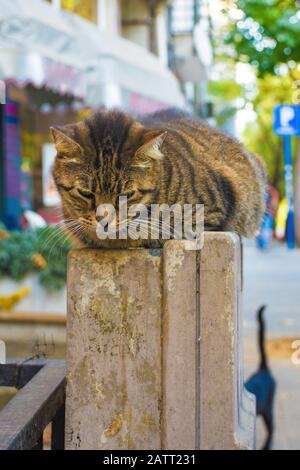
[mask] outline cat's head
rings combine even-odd
[[[132,204],[143,204],[148,207],[157,200],[159,186],[161,162],[163,158],[162,145],[165,135],[160,131],[147,129],[127,115],[116,111],[105,111],[96,114],[84,121],[62,127],[52,127],[51,132],[57,152],[53,170],[54,180],[62,199],[62,204],[66,225],[83,240],[90,245],[98,246],[99,239],[96,233],[97,223],[105,220],[108,228],[110,224],[118,230],[119,222],[120,196],[127,197],[127,205],[129,209]],[[122,220],[122,227],[130,222],[132,217],[126,221]],[[115,209],[115,215],[111,209],[112,205]]]

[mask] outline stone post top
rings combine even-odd
[[[131,248],[91,248],[85,247],[72,249],[69,253],[69,257],[80,256],[81,253],[105,251],[106,252],[136,251],[145,251],[149,252],[152,256],[160,256],[162,250],[171,249],[180,249],[187,252],[186,247],[187,240],[167,240],[161,248],[145,248],[141,247]],[[232,232],[226,232],[208,231],[204,233],[204,245],[213,241],[219,243],[224,243],[228,245],[235,246],[239,245],[242,239],[236,233]],[[199,251],[197,250],[188,250],[191,251]]]
[[[70,252],[68,264],[67,367],[66,416],[66,449],[107,450],[150,449],[173,450],[218,449],[250,449],[254,447],[255,431],[255,404],[244,391],[242,366],[240,301],[242,277],[242,254],[240,238],[232,232],[204,232],[201,249],[191,249],[196,243],[188,240],[167,240],[160,249],[133,248],[127,249],[75,249]]]

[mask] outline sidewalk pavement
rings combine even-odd
[[[275,400],[275,431],[272,449],[277,450],[300,450],[300,365],[294,365],[289,358],[269,358],[270,367],[277,384]],[[256,347],[256,337],[251,334],[244,337],[244,372],[245,380],[256,370],[259,359]],[[261,447],[265,434],[265,429],[261,418],[257,418],[257,448]]]
[[[267,308],[265,312],[267,326],[266,330],[269,364],[277,383],[277,388],[275,400],[275,431],[272,449],[281,449],[300,450],[300,365],[294,365],[291,360],[292,349],[289,350],[289,341],[291,342],[296,338],[300,339],[300,250],[288,251],[285,246],[274,243],[268,252],[259,252],[251,241],[244,244],[244,277],[243,300],[244,332],[244,352],[245,380],[256,370],[258,363],[256,310],[262,304],[266,304]],[[262,444],[265,432],[262,420],[257,419],[257,449]],[[272,345],[272,338],[278,338],[277,343]]]

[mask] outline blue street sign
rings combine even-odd
[[[274,132],[279,136],[283,137],[284,163],[285,190],[288,207],[288,214],[286,224],[286,235],[288,248],[293,249],[295,245],[294,210],[293,185],[293,175],[292,152],[292,144],[291,137],[300,135],[300,105],[292,105],[286,104],[277,106],[274,108],[273,115],[274,120],[273,125]]]
[[[273,127],[275,133],[279,136],[296,136],[300,135],[300,105],[293,105],[286,104],[280,105],[274,108],[273,116],[274,120]]]
[[[284,154],[284,167],[285,189],[286,197],[288,204],[288,212],[286,224],[286,235],[288,248],[293,249],[295,246],[295,239],[294,216],[294,208],[293,185],[293,174],[292,157],[292,153],[291,136],[283,136]]]

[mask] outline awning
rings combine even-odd
[[[175,76],[160,61],[157,57],[135,44],[118,36],[113,36],[102,32],[94,25],[71,13],[55,10],[49,3],[39,0],[0,0],[0,80],[14,80],[21,86],[30,83],[39,88],[44,87],[62,94],[69,94],[82,99],[89,105],[110,104],[109,98],[117,104],[118,90],[134,93],[167,105],[184,107],[184,99]]]

